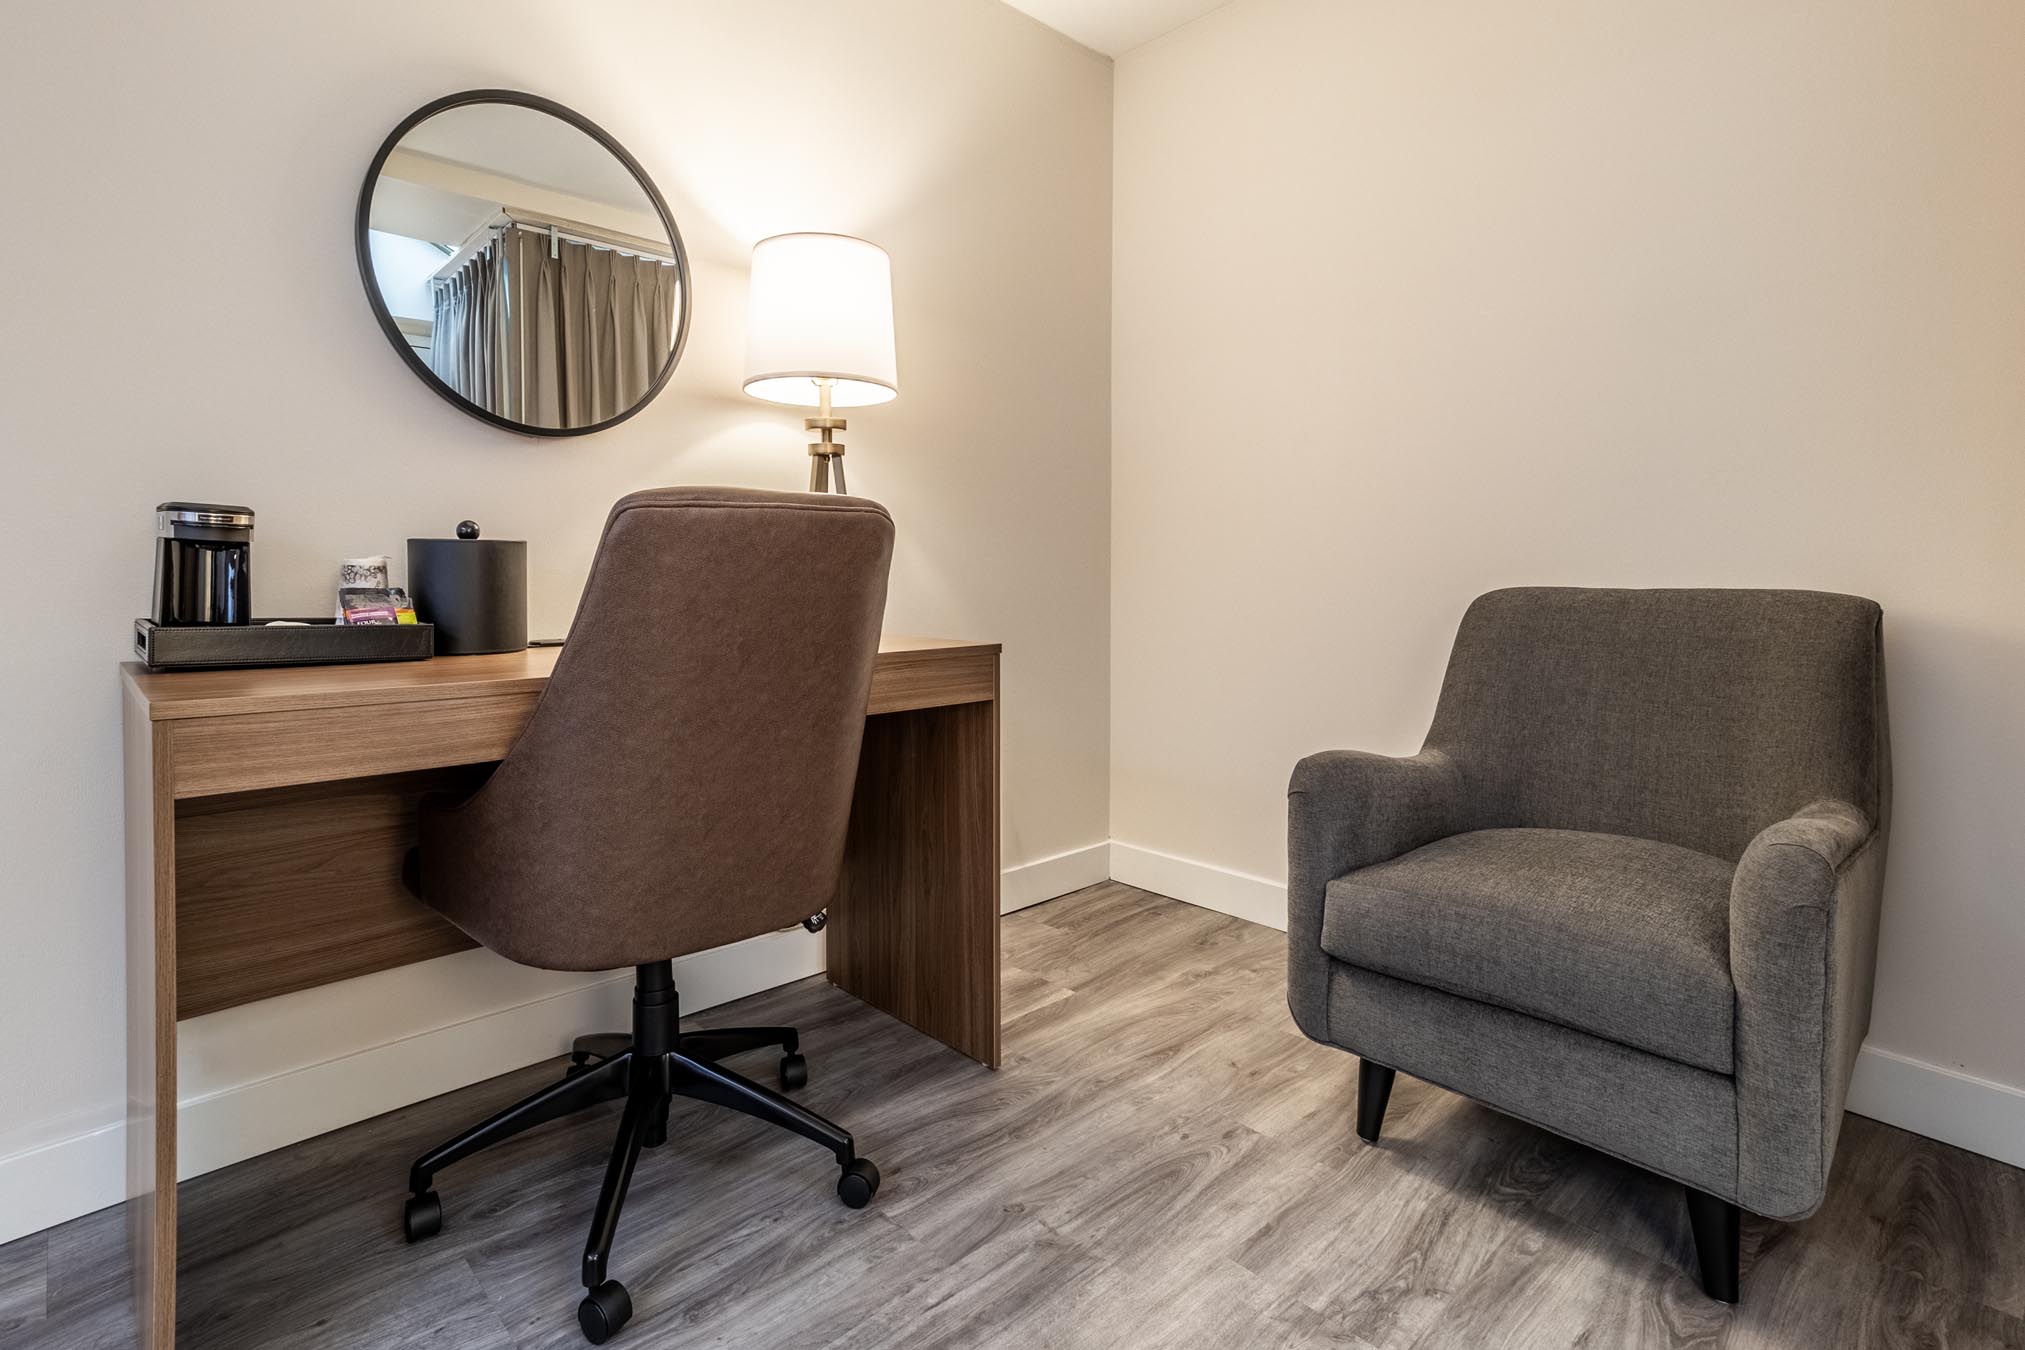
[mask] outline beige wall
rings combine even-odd
[[[1297,757],[1328,746],[1408,753],[1421,743],[1456,620],[1472,595],[1506,584],[1789,586],[1862,592],[1886,609],[1898,795],[1872,1047],[2025,1088],[2025,697],[2025,7],[2007,0],[1685,3],[1242,0],[1118,62],[1115,111],[1112,824],[1115,839],[1278,882],[1284,879],[1284,784]]]
[[[797,418],[738,394],[746,250],[764,233],[813,226],[865,233],[894,253],[904,397],[853,419],[852,483],[891,504],[902,528],[890,609],[896,626],[1006,641],[1005,861],[1015,866],[1106,838],[1178,855],[1177,893],[1210,868],[1280,879],[1287,768],[1323,745],[1410,751],[1423,732],[1454,623],[1469,596],[1502,583],[1805,585],[1867,592],[1888,608],[1900,797],[1874,1046],[2025,1086],[2017,972],[2025,962],[2025,721],[2016,694],[2025,659],[2025,319],[2022,10],[2012,3],[1471,6],[1243,0],[1120,62],[1114,122],[1109,64],[988,0],[628,4],[596,26],[558,5],[64,5],[14,5],[0,64],[0,176],[35,213],[9,220],[0,440],[10,503],[0,658],[0,1156],[68,1202],[75,1168],[118,1157],[117,1137],[69,1149],[120,1113],[117,661],[147,592],[149,506],[178,495],[255,505],[262,608],[320,608],[331,563],[472,517],[532,544],[534,630],[562,631],[606,505],[629,488],[679,480],[798,487],[805,467]],[[495,83],[567,101],[616,132],[652,171],[680,218],[698,276],[687,358],[656,405],[613,433],[556,444],[511,438],[456,413],[413,381],[369,319],[350,252],[356,175],[397,118],[439,92]],[[186,1027],[185,1080],[207,1090],[270,1073],[276,1112],[302,1106],[289,1069],[393,1042],[512,998],[524,1010],[573,991],[472,954]],[[420,1050],[399,1066],[418,1085],[441,1072]],[[221,1129],[201,1164],[244,1151]],[[492,1018],[505,1055],[523,1023]]]
[[[152,504],[173,497],[242,501],[257,509],[256,601],[269,614],[326,611],[336,558],[387,551],[473,516],[492,535],[530,540],[532,631],[564,631],[608,505],[640,486],[699,481],[799,489],[808,473],[799,416],[739,393],[749,246],[769,232],[816,227],[867,235],[893,254],[903,396],[852,418],[850,483],[889,505],[900,527],[888,622],[897,629],[1005,642],[1004,860],[1012,866],[1106,838],[1110,63],[992,0],[763,0],[618,3],[80,4],[13,3],[0,60],[0,179],[9,185],[7,221],[0,430],[8,556],[0,651],[0,1159],[117,1120],[122,1094],[119,734],[114,668],[147,601]],[[366,162],[399,118],[436,95],[473,86],[521,87],[569,103],[614,133],[654,175],[681,223],[697,275],[688,355],[657,403],[613,432],[564,442],[516,438],[460,414],[418,384],[373,323],[353,261],[353,206]],[[303,1003],[237,1022],[214,1064],[194,1046],[192,1072],[286,1056],[281,1026]],[[385,1039],[414,1031],[360,991],[308,1005],[316,1024]],[[443,996],[421,1017],[455,1019]]]

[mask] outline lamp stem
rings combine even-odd
[[[817,417],[805,419],[805,428],[820,432],[820,440],[808,446],[811,459],[810,491],[819,493],[833,490],[831,481],[834,474],[834,492],[846,493],[842,461],[844,446],[833,439],[834,432],[846,429],[846,420],[832,416],[832,396],[833,378],[815,377],[819,392],[819,408]]]

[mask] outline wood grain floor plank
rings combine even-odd
[[[45,1319],[46,1311],[48,1240],[46,1234],[35,1234],[0,1248],[0,1344],[13,1331]]]
[[[132,1294],[131,1250],[123,1206],[114,1206],[48,1230],[47,1279],[49,1308],[73,1315],[85,1314],[106,1303],[124,1307]]]
[[[1513,1350],[1558,1350],[1571,1344],[1570,1330],[1577,1327],[1584,1346],[1638,1347],[1642,1350],[1715,1350],[1728,1330],[1728,1310],[1703,1297],[1696,1280],[1688,1271],[1661,1265],[1584,1227],[1536,1210],[1524,1224],[1514,1226],[1478,1273],[1459,1288],[1447,1314],[1426,1329],[1414,1344],[1417,1350],[1493,1344]]]
[[[1025,1218],[998,1226],[989,1237],[943,1263],[931,1264],[880,1312],[824,1344],[824,1350],[881,1350],[899,1344],[923,1350],[969,1350],[973,1347],[1059,1342],[1061,1332],[1051,1305],[1060,1291],[1073,1291],[1103,1270],[1096,1258],[1036,1220]]]
[[[670,1143],[641,1160],[613,1259],[638,1309],[619,1344],[641,1350],[705,1347],[1254,1350],[1437,1350],[1488,1345],[1813,1350],[1817,1347],[2025,1348],[2025,1172],[1850,1116],[1825,1205],[1803,1224],[1746,1221],[1744,1303],[1731,1310],[1700,1296],[1678,1187],[1402,1074],[1377,1148],[1351,1133],[1356,1060],[1301,1037],[1284,1009],[1284,935],[1109,882],[1004,920],[1005,1068],[994,1073],[815,978],[709,1011],[690,1025],[795,1024],[812,1070],[802,1101],[845,1125],[886,1176],[874,1206],[853,1212],[836,1203],[834,1162],[808,1142],[697,1102],[673,1108]],[[407,1163],[426,1147],[555,1077],[553,1060],[205,1176],[182,1187],[182,1343],[197,1350],[566,1350],[582,1344],[574,1321],[580,1252],[618,1117],[617,1103],[538,1129],[443,1173],[444,1233],[410,1249],[397,1222]],[[131,1344],[121,1215],[115,1208],[0,1248],[0,1341],[9,1350],[111,1350]],[[727,1063],[769,1082],[773,1057],[756,1051]]]
[[[1008,965],[1001,968],[1001,1014],[1007,1026],[1011,1026],[1029,1013],[1072,996],[1073,990],[1047,977]]]
[[[1884,1266],[1915,1276],[1926,1285],[1959,1293],[1969,1301],[2016,1315],[2025,1315],[2025,1174],[2015,1169],[1991,1169],[1985,1160],[1934,1141],[1896,1130],[1885,1182],[1871,1191],[1870,1214],[1881,1226],[1882,1248],[1877,1258]],[[2012,1253],[2010,1261],[1962,1261],[1962,1253]]]
[[[1908,1271],[1852,1258],[1831,1245],[1811,1244],[1789,1231],[1772,1234],[1745,1275],[1745,1300],[1731,1312],[1731,1325],[1722,1350],[1783,1350],[1798,1346],[1848,1347],[1852,1350],[2014,1350],[2025,1345],[2025,1321],[1977,1304],[1954,1291],[1932,1285]]]
[[[54,1308],[43,1321],[25,1325],[4,1342],[8,1349],[40,1350],[44,1347],[58,1347],[62,1350],[133,1350],[137,1337],[130,1299],[127,1304],[102,1303],[78,1312]]]
[[[998,1339],[1007,1348],[1033,1346],[1048,1350],[1114,1350],[1118,1346],[1242,1347],[1246,1350],[1304,1350],[1332,1343],[1317,1336],[1305,1307],[1286,1317],[1271,1299],[1271,1285],[1228,1261],[1206,1260],[1178,1265],[1153,1249],[1144,1249],[1123,1260],[1105,1262],[1087,1277],[1065,1287],[1057,1297]],[[1358,1345],[1345,1350],[1369,1350]]]
[[[1564,1139],[1538,1131],[1546,1157],[1543,1162],[1551,1177],[1541,1201],[1544,1210],[1598,1232],[1615,1244],[1673,1269],[1694,1270],[1696,1256],[1681,1185]]]

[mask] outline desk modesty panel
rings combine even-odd
[[[414,841],[415,804],[425,792],[476,788],[527,725],[560,651],[541,649],[383,665],[151,673],[133,662],[122,665],[128,920],[128,1216],[134,1256],[139,1344],[152,1350],[174,1345],[176,1216],[176,1021],[465,949],[476,944],[405,892],[400,862]],[[986,1065],[999,1062],[999,645],[955,640],[885,637],[875,667],[843,867],[827,930],[829,978],[840,987]]]

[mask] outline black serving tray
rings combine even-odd
[[[257,619],[249,625],[165,626],[146,618],[135,620],[135,651],[150,670],[168,670],[364,663],[428,659],[433,655],[434,627],[430,624],[339,625],[329,618],[295,620],[308,626],[265,627],[268,620]]]

